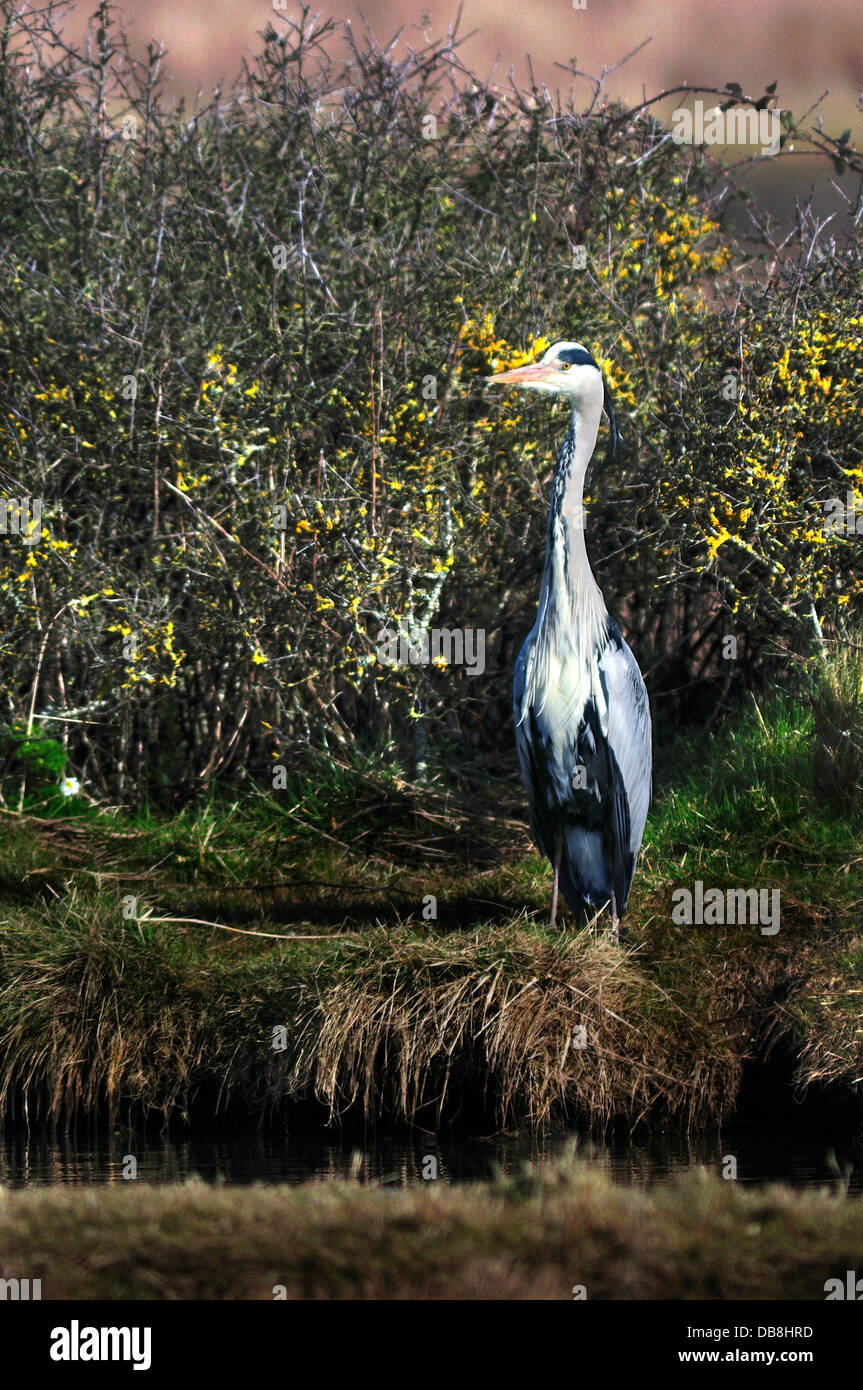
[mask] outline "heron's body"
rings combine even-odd
[[[608,613],[587,559],[583,522],[583,488],[586,469],[594,449],[603,408],[612,410],[598,366],[580,344],[562,343],[548,350],[541,362],[494,378],[570,395],[571,422],[554,475],[543,578],[537,619],[519,655],[515,673],[514,710],[518,753],[537,845],[554,865],[552,920],[556,917],[558,884],[573,911],[582,917],[610,905],[614,926],[626,909],[651,795],[651,724],[646,690],[637,664],[614,619]]]

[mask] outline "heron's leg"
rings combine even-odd
[[[553,884],[550,917],[550,926],[555,928],[559,893],[559,873],[562,848],[562,837],[559,832],[555,837],[552,863],[553,867]]]
[[[612,889],[611,897],[612,919],[612,931],[615,942],[619,941],[619,919],[617,911],[616,898],[614,891]]]

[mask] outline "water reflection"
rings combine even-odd
[[[804,1138],[727,1129],[721,1133],[696,1138],[672,1134],[598,1144],[570,1130],[544,1136],[498,1135],[488,1138],[452,1138],[432,1135],[376,1136],[364,1143],[338,1137],[241,1134],[164,1140],[119,1134],[92,1138],[32,1129],[7,1132],[0,1140],[0,1184],[14,1187],[35,1184],[69,1185],[123,1181],[134,1170],[138,1180],[153,1183],[173,1183],[196,1179],[211,1183],[290,1182],[353,1177],[362,1182],[403,1186],[434,1178],[453,1183],[486,1180],[498,1173],[513,1175],[530,1165],[571,1157],[623,1184],[645,1186],[666,1182],[698,1165],[720,1175],[729,1158],[736,1160],[738,1181],[760,1183],[780,1180],[802,1188],[836,1183],[841,1171],[851,1192],[863,1192],[863,1160],[852,1150],[835,1152]]]

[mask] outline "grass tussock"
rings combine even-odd
[[[25,1096],[31,1113],[56,1116],[132,1108],[140,1117],[153,1110],[186,1116],[209,1100],[224,1113],[238,1106],[261,1117],[288,1101],[314,1096],[335,1117],[358,1107],[369,1121],[381,1115],[433,1125],[466,1100],[502,1124],[523,1119],[540,1125],[556,1114],[576,1113],[599,1125],[620,1114],[636,1120],[658,1106],[691,1122],[727,1111],[741,1064],[730,1045],[675,1005],[628,954],[586,931],[557,939],[523,926],[489,927],[477,934],[421,935],[412,927],[370,930],[360,941],[330,937],[311,951],[304,944],[264,950],[204,946],[185,936],[144,936],[136,925],[90,911],[83,900],[56,907],[3,938],[0,998],[0,1101],[10,1106]],[[275,1028],[285,1028],[284,1048],[272,1047]]]
[[[288,1299],[330,1298],[379,1299],[571,1299],[574,1284],[584,1285],[588,1299],[823,1299],[825,1282],[858,1267],[863,1256],[863,1212],[858,1202],[826,1192],[799,1193],[778,1186],[756,1192],[699,1172],[675,1184],[643,1190],[616,1185],[604,1176],[564,1164],[545,1173],[527,1171],[521,1178],[473,1187],[431,1183],[393,1192],[342,1182],[282,1188],[214,1189],[198,1184],[161,1188],[125,1184],[115,1188],[5,1192],[0,1201],[0,1235],[4,1272],[42,1280],[42,1299],[272,1299],[279,1285]]]
[[[588,930],[561,939],[512,927],[491,929],[464,940],[456,936],[423,943],[412,933],[369,940],[353,958],[348,978],[341,971],[321,986],[315,1023],[300,1050],[302,1074],[315,1073],[318,1093],[333,1110],[358,1102],[369,1119],[381,1105],[390,1113],[413,1117],[433,1105],[436,1121],[463,1091],[478,1088],[501,1124],[524,1118],[542,1124],[554,1114],[574,1113],[600,1125],[624,1113],[634,1121],[657,1107],[690,1121],[723,1113],[733,1095],[739,1064],[730,1046],[716,1048],[716,1034],[675,1007],[639,967],[635,952],[624,952]]]
[[[706,741],[680,737],[660,776],[623,946],[591,931],[552,933],[545,926],[550,877],[517,816],[517,790],[506,787],[498,822],[474,787],[447,788],[433,775],[420,792],[401,779],[356,773],[292,787],[289,805],[264,796],[154,821],[87,815],[63,822],[5,814],[10,831],[0,852],[0,1101],[8,1111],[59,1119],[106,1110],[112,1116],[186,1118],[238,1115],[262,1121],[298,1101],[316,1101],[328,1116],[435,1126],[460,1114],[503,1125],[566,1118],[599,1127],[619,1118],[631,1125],[658,1115],[696,1126],[732,1114],[746,1067],[780,1044],[795,1055],[797,1095],[828,1083],[852,1099],[863,1075],[860,863],[861,807],[843,808],[810,773],[821,738],[811,708],[781,703],[761,708]],[[771,885],[781,892],[781,930],[768,938],[751,925],[686,927],[671,921],[671,893],[700,879],[707,885]],[[374,837],[390,798],[393,808],[389,840]],[[403,851],[413,834],[419,846],[413,860]]]

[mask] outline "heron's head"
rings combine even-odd
[[[586,348],[577,342],[561,341],[548,348],[541,358],[524,366],[492,375],[486,379],[488,384],[511,385],[533,389],[547,394],[567,396],[574,410],[579,412],[592,409],[605,409],[611,429],[610,455],[616,450],[618,435],[617,422],[611,397],[600,367]]]

